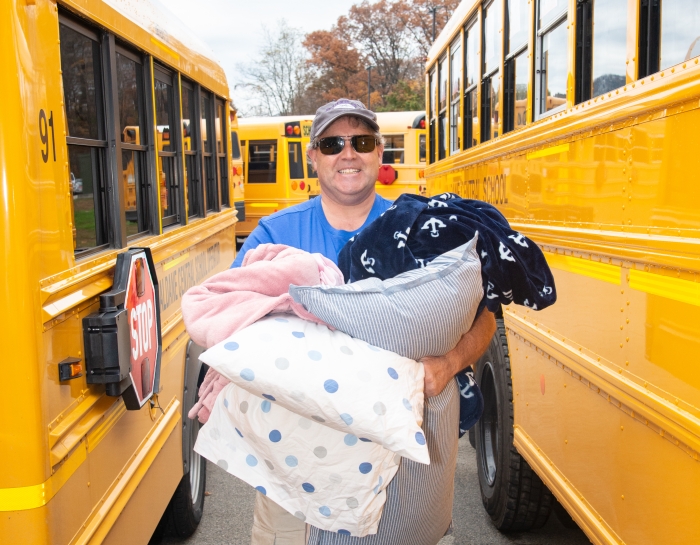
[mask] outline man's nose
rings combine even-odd
[[[340,154],[341,158],[349,159],[350,158],[355,158],[357,153],[352,145],[351,141],[347,138],[344,143],[344,146]]]

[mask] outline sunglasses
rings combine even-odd
[[[345,143],[348,139],[355,151],[359,153],[368,153],[374,151],[377,141],[375,137],[371,135],[356,135],[351,137],[335,136],[327,137],[319,139],[315,146],[324,155],[335,155],[341,153],[345,146]]]

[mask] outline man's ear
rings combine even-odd
[[[316,154],[317,150],[314,148],[307,150],[307,155],[308,157],[311,161],[313,167],[317,172],[316,158]]]

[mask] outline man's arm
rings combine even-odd
[[[495,316],[485,308],[474,322],[470,330],[463,335],[455,348],[443,356],[439,357],[426,357],[422,359],[425,371],[424,388],[425,397],[433,397],[439,395],[452,378],[458,373],[470,365],[475,364],[487,348],[496,330]]]

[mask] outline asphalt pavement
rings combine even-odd
[[[494,528],[481,503],[476,466],[475,452],[465,435],[460,441],[460,445],[455,486],[455,498],[453,511],[454,533],[442,539],[438,545],[586,545],[591,542],[578,527],[566,527],[553,512],[544,527],[535,531],[507,534],[502,534]],[[254,489],[245,483],[227,473],[216,465],[207,463],[207,482],[204,513],[198,529],[192,537],[183,541],[165,537],[160,545],[186,544],[191,545],[249,545],[253,517]]]

